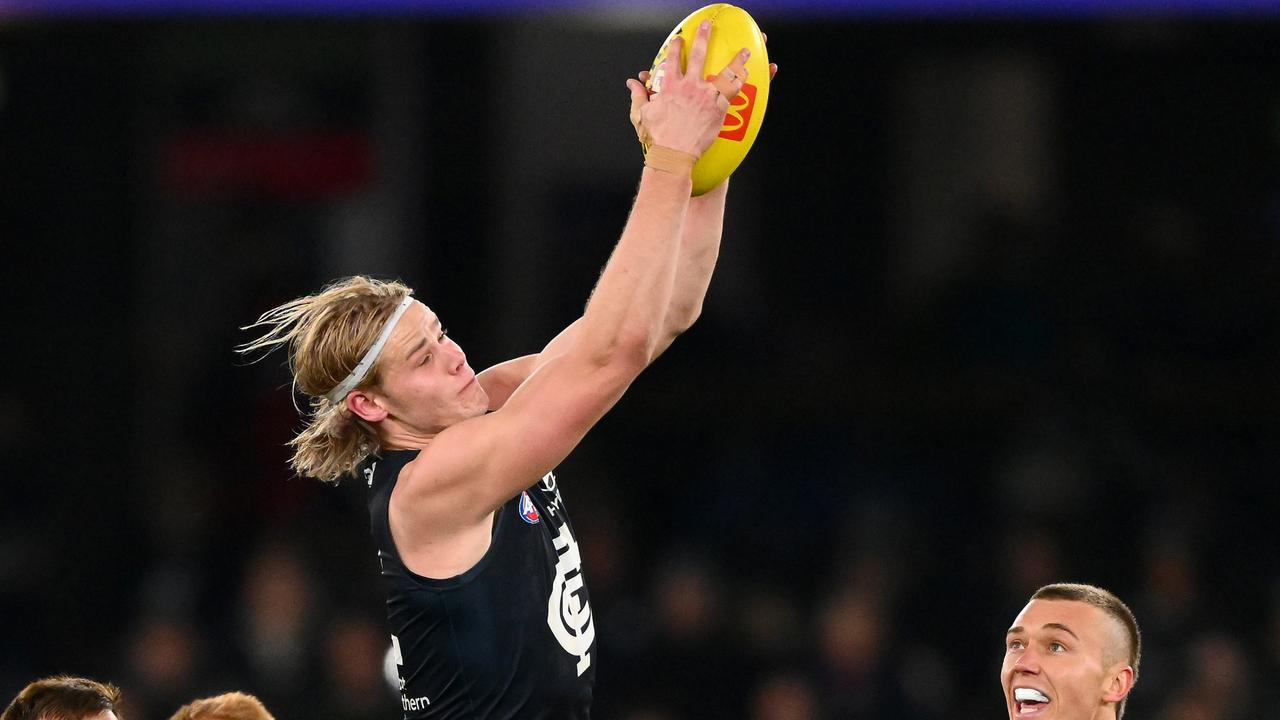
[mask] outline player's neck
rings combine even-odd
[[[1103,704],[1093,715],[1092,720],[1117,720],[1117,710],[1115,704]]]
[[[379,429],[379,446],[389,450],[422,449],[431,443],[438,434],[438,430],[428,430],[417,428],[401,423],[394,419],[388,418],[381,423]]]

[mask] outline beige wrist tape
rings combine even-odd
[[[646,150],[644,164],[654,169],[686,177],[691,177],[693,167],[697,158],[691,154],[658,145],[649,145]]]

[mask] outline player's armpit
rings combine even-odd
[[[503,362],[486,369],[477,374],[477,380],[489,399],[489,410],[496,410],[502,407],[510,396],[532,372],[538,360],[539,354],[532,354]]]
[[[577,330],[582,321],[580,317],[559,333],[546,345],[540,353],[523,356],[493,366],[477,374],[477,379],[489,398],[489,410],[496,410],[502,407],[513,392],[544,362],[565,352],[578,335]]]
[[[470,526],[535,482],[562,461],[621,396],[643,368],[644,362],[624,360],[605,364],[591,363],[578,353],[564,353],[548,359],[523,382],[500,410],[459,423],[441,432],[403,472],[392,499],[399,512],[407,512],[434,526],[434,531],[449,532],[443,525]]]

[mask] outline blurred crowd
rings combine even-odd
[[[723,261],[703,315],[556,472],[580,540],[599,645],[595,716],[625,720],[992,719],[1004,713],[998,676],[1005,630],[1036,587],[1061,580],[1103,585],[1130,604],[1145,636],[1141,673],[1128,712],[1152,720],[1256,720],[1280,704],[1280,444],[1276,443],[1280,356],[1280,134],[1275,133],[1280,73],[1264,31],[1109,27],[1009,31],[1011,47],[1039,46],[1061,104],[1053,126],[1053,200],[1024,207],[965,196],[963,218],[937,232],[938,263],[911,266],[902,220],[886,209],[901,191],[888,177],[930,174],[957,142],[914,165],[894,150],[901,67],[968,56],[965,29],[818,28],[773,24],[774,46],[801,32],[816,48],[849,53],[855,100],[833,97],[827,55],[789,49],[766,136],[732,186]],[[175,201],[157,178],[162,136],[235,117],[365,122],[380,101],[340,59],[369,49],[335,41],[337,27],[309,28],[314,54],[294,53],[297,66],[323,57],[334,86],[233,70],[289,45],[278,38],[220,62],[206,46],[129,28],[12,35],[0,48],[14,63],[0,146],[4,192],[25,200],[0,209],[0,236],[36,220],[54,228],[31,236],[44,265],[5,280],[13,367],[0,377],[0,448],[9,470],[0,504],[0,698],[53,672],[87,675],[122,687],[125,720],[159,720],[193,699],[235,689],[256,694],[280,720],[385,720],[400,712],[388,676],[383,594],[359,481],[332,487],[289,476],[285,444],[300,424],[280,357],[243,367],[232,353],[238,324],[331,278],[332,236],[376,230],[349,197],[278,198],[256,186]],[[487,120],[407,126],[442,148],[424,185],[422,260],[401,273],[437,311],[478,368],[523,351],[491,337],[504,309],[536,317],[544,340],[578,310],[624,217],[634,178],[529,181],[529,203],[557,217],[535,241],[497,236],[485,147],[498,113],[475,112]],[[425,32],[424,64],[488,68],[498,61],[467,34],[493,31],[466,24]],[[189,78],[143,83],[131,37],[185,60]],[[814,149],[812,117],[788,110],[788,97],[826,97],[846,132]],[[468,76],[440,73],[430,81],[431,120],[469,104]],[[522,281],[520,262],[545,251],[555,271]],[[500,308],[506,285],[519,282],[538,301]],[[22,72],[50,67],[58,81],[32,82]],[[472,92],[485,99],[498,91],[487,73]],[[137,110],[118,110],[119,82]]]
[[[1280,697],[1280,609],[1274,468],[1267,423],[1224,377],[1227,364],[1253,362],[1260,378],[1266,357],[1205,358],[1202,338],[1186,333],[1158,351],[1159,368],[1115,347],[1135,341],[1132,326],[1158,324],[1167,300],[1143,318],[1138,297],[1082,330],[1089,339],[1061,334],[1053,281],[1028,265],[1016,274],[979,266],[933,319],[879,317],[895,334],[849,362],[848,373],[874,374],[888,386],[876,392],[830,386],[827,406],[816,410],[800,385],[774,382],[768,366],[790,367],[788,342],[822,352],[809,326],[775,328],[768,350],[753,358],[737,354],[759,340],[736,337],[712,314],[661,362],[558,472],[580,535],[599,641],[596,713],[629,720],[853,718],[914,720],[1000,717],[999,676],[1003,632],[1031,592],[1048,581],[1086,581],[1110,587],[1133,607],[1144,634],[1144,657],[1130,712],[1162,720],[1246,720]],[[31,662],[7,652],[0,687],[18,687],[35,666],[95,674],[123,686],[128,719],[159,718],[194,697],[236,688],[258,695],[281,718],[356,720],[393,717],[398,709],[386,675],[382,596],[359,481],[332,487],[288,476],[284,443],[298,421],[279,366],[268,362],[226,370],[249,378],[224,399],[251,410],[218,441],[234,451],[170,459],[206,479],[196,493],[147,502],[149,532],[163,541],[137,548],[135,575],[88,587],[58,587],[56,573],[4,592],[10,612],[28,612],[33,596],[103,594],[101,615],[56,622],[99,629],[80,666],[66,648],[45,647],[6,612],[11,637],[32,645]],[[51,537],[34,528],[28,543],[10,548],[58,564],[95,561],[39,546]],[[1160,291],[1190,287],[1209,250],[1200,243]],[[1195,316],[1214,293],[1184,292],[1180,312]],[[894,353],[919,341],[915,333],[946,337],[928,353]],[[129,544],[129,518],[112,518],[116,554]],[[714,396],[747,395],[735,416],[723,415]],[[1179,378],[1177,389],[1144,386],[1142,376]],[[93,604],[61,598],[57,606],[77,614]],[[1242,271],[1239,298],[1260,298]],[[879,393],[899,399],[890,411],[878,406]],[[1148,247],[1142,262],[1159,262],[1158,248]],[[1087,372],[1088,382],[1061,378]]]

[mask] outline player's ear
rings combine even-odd
[[[364,391],[357,390],[349,393],[346,399],[347,408],[355,415],[368,422],[380,422],[388,415],[388,411],[381,405],[375,397]]]
[[[1111,669],[1107,676],[1102,698],[1107,703],[1118,703],[1126,697],[1132,689],[1136,681],[1136,677],[1132,667],[1124,663],[1116,663]]]

